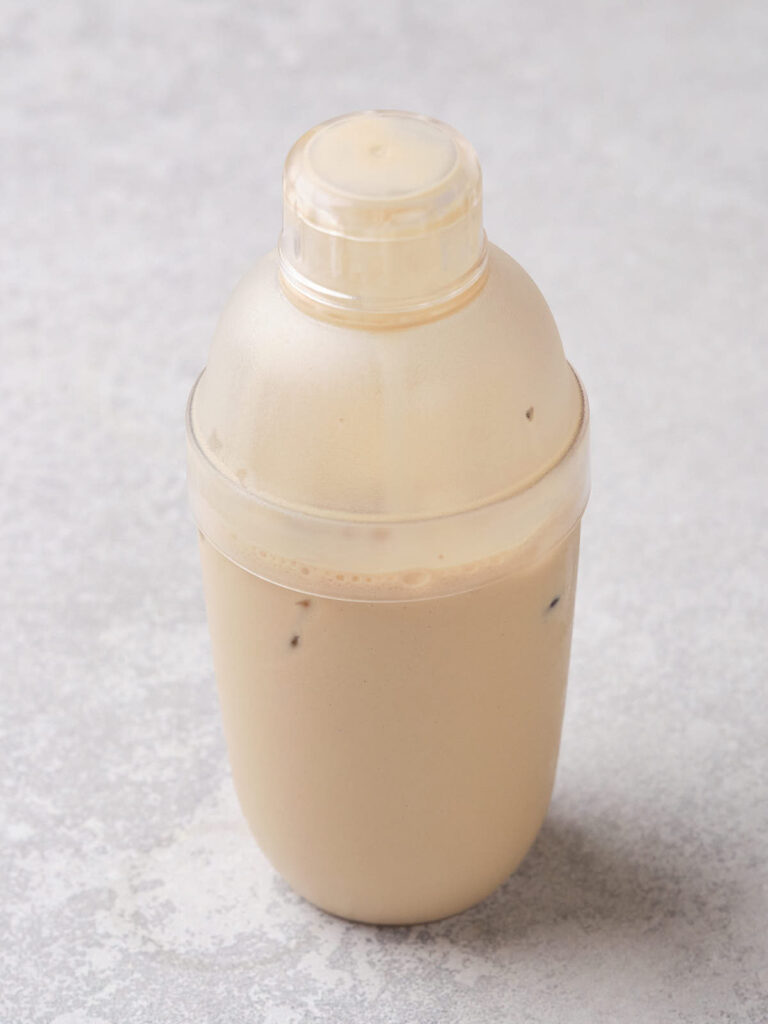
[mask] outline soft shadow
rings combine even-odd
[[[574,938],[581,939],[594,952],[630,935],[635,943],[663,941],[665,932],[684,929],[695,919],[698,937],[706,933],[708,923],[716,936],[722,925],[723,901],[727,901],[722,878],[711,879],[696,858],[663,844],[650,830],[640,842],[634,829],[631,836],[597,821],[574,821],[551,813],[526,860],[514,875],[484,902],[462,914],[432,924],[403,929],[377,929],[380,939],[397,944],[401,942],[458,946],[481,956],[526,947],[532,939],[556,947],[561,940],[576,957],[579,951]]]

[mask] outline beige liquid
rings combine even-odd
[[[237,567],[201,536],[201,551],[213,655],[235,785],[244,812],[266,856],[298,892],[322,908],[343,917],[379,923],[413,923],[454,914],[483,899],[516,868],[528,850],[545,816],[554,780],[567,677],[579,542],[578,525],[548,556],[481,588],[452,596],[410,601],[354,601],[312,596],[270,583]]]
[[[187,420],[190,492],[198,526],[214,660],[235,783],[245,815],[267,857],[297,891],[327,911],[368,922],[411,923],[454,914],[487,896],[523,859],[545,816],[555,774],[568,664],[578,550],[578,524],[588,493],[586,397],[564,354],[554,320],[540,292],[518,264],[484,237],[480,165],[469,143],[450,128],[429,119],[392,111],[351,114],[312,129],[291,149],[284,171],[283,227],[278,247],[245,276],[224,310],[205,369],[190,398]]]

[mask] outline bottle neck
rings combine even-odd
[[[279,247],[280,283],[289,300],[305,313],[318,319],[363,328],[389,328],[412,325],[440,318],[456,311],[473,299],[486,283],[488,265],[487,241],[480,222],[480,238],[474,262],[468,267],[441,257],[452,252],[449,238],[444,239],[444,246],[433,236],[376,243],[316,233],[309,238],[306,230],[301,231],[301,242],[296,246],[297,232],[283,229]],[[303,273],[319,266],[335,267],[336,274]],[[301,260],[296,254],[306,254],[308,249],[311,253]]]

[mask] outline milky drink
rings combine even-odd
[[[539,291],[516,262],[486,241],[482,223],[480,170],[473,150],[459,134],[434,120],[395,112],[367,112],[330,121],[305,135],[290,152],[284,174],[284,224],[279,246],[242,279],[222,317],[206,368],[193,390],[188,409],[189,482],[200,545],[214,662],[234,780],[242,808],[265,854],[297,891],[328,912],[379,924],[425,921],[458,912],[486,896],[521,862],[544,819],[554,780],[567,676],[578,554],[579,523],[588,495],[588,414],[584,391],[565,358],[553,319]]]

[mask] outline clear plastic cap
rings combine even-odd
[[[486,270],[487,250],[482,217],[482,177],[478,159],[471,145],[451,127],[425,116],[395,111],[367,111],[336,118],[314,128],[298,140],[286,159],[283,182],[283,227],[279,247],[281,280],[290,298],[302,308],[324,318],[363,323],[410,321],[441,314],[467,300],[482,281]]]

